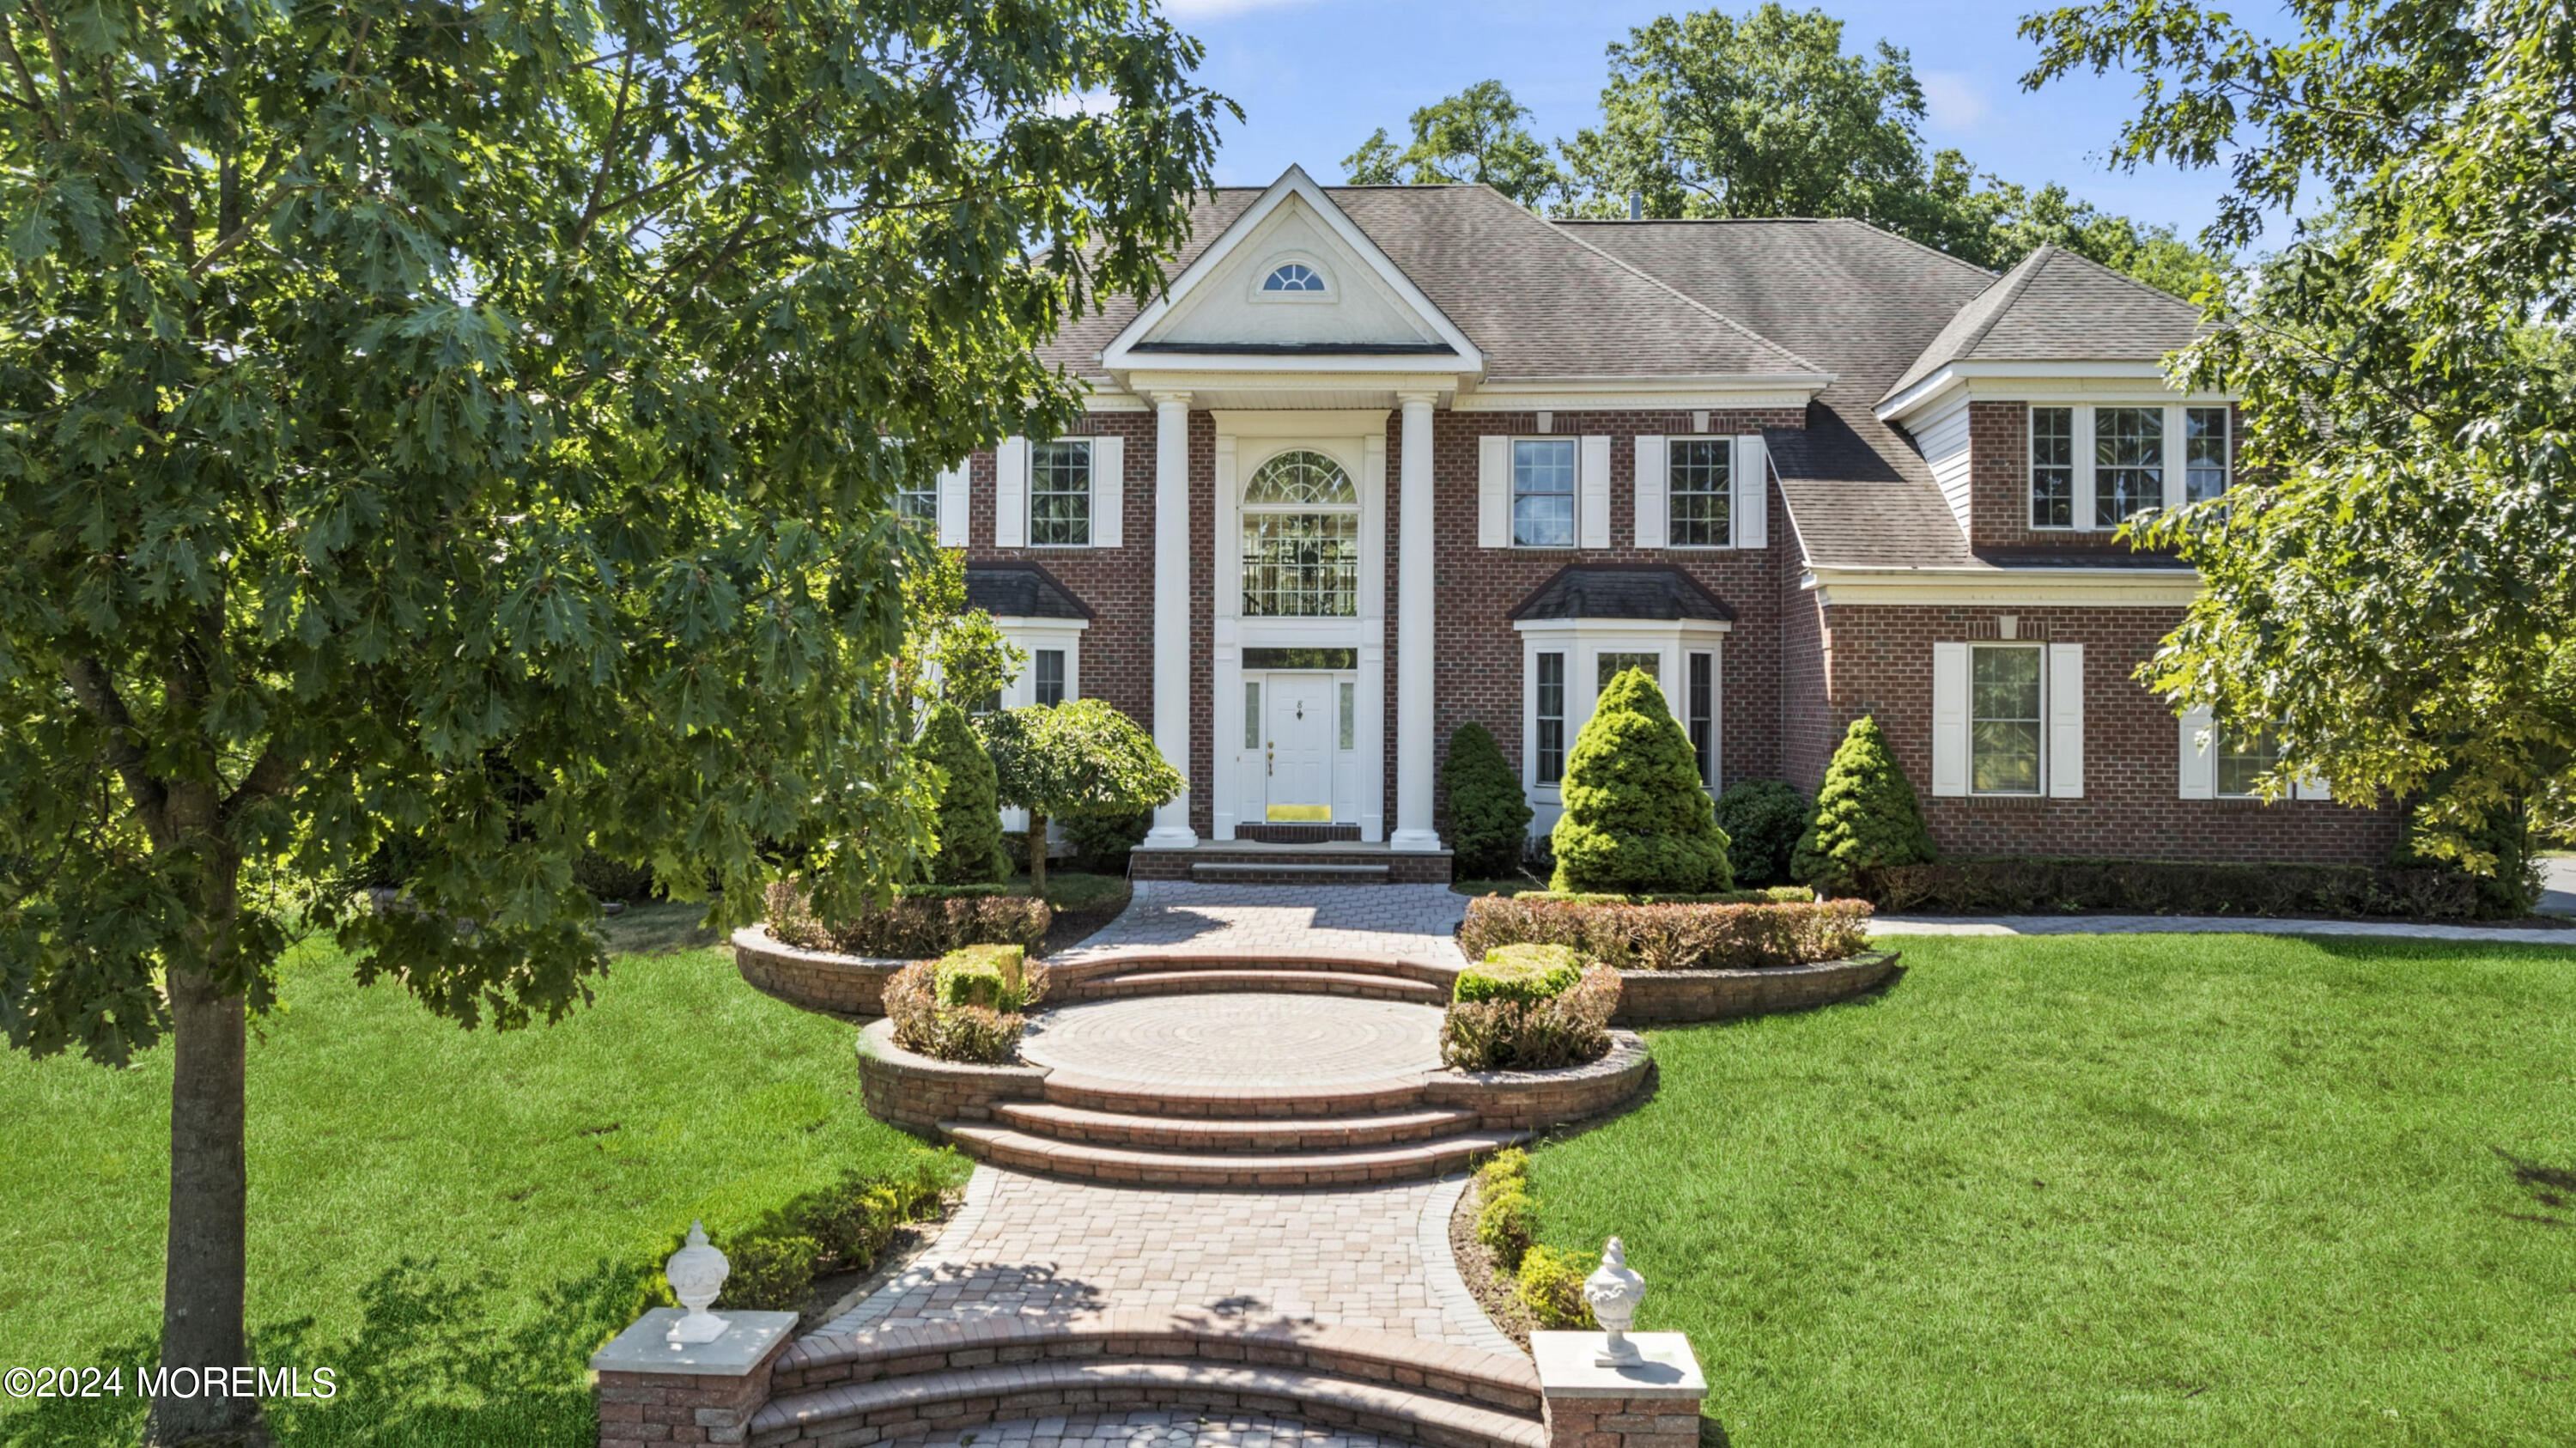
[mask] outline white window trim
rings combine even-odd
[[[1026,654],[1018,673],[1002,686],[1000,704],[1005,710],[1034,704],[1036,656],[1039,649],[1061,650],[1065,658],[1065,702],[1081,699],[1081,641],[1090,621],[1055,617],[995,616],[994,623],[1004,638]],[[1001,812],[1004,830],[1014,833],[1024,832],[1028,823],[1024,810],[1005,806]],[[1049,821],[1049,854],[1060,853],[1064,840],[1059,823]]]
[[[1338,286],[1331,270],[1308,253],[1290,252],[1275,255],[1250,271],[1249,301],[1264,305],[1332,303],[1339,300]],[[1273,291],[1265,289],[1268,279],[1283,267],[1292,264],[1301,265],[1325,284],[1322,291]]]
[[[2188,403],[2176,407],[2168,422],[2169,440],[2177,460],[2169,475],[2167,494],[2169,507],[2189,504],[2189,446],[2188,413],[2195,410],[2214,411],[2220,414],[2221,470],[2222,474],[2221,495],[2232,492],[2235,480],[2234,457],[2234,408],[2225,404]]]
[[[1125,439],[1118,434],[1084,434],[1023,442],[1019,460],[1018,543],[997,541],[998,546],[1016,546],[1049,551],[1096,551],[1123,547]],[[1080,445],[1087,455],[1088,473],[1085,542],[1034,542],[1035,449],[1047,445]]]
[[[1969,692],[1965,717],[1968,729],[1968,793],[1973,797],[2000,798],[2046,798],[2049,792],[2051,753],[2051,673],[2048,646],[2045,642],[1979,640],[1968,644],[1968,670]],[[2008,649],[2036,654],[2039,662],[2040,695],[2037,718],[2039,751],[2036,773],[2037,786],[2031,791],[1979,790],[1975,785],[1974,758],[1976,717],[1974,713],[1975,657],[1979,651]]]
[[[2219,756],[2217,730],[2210,710],[2194,709],[2178,715],[2179,744],[2177,770],[2180,799],[2230,803],[2263,802],[2259,794],[2220,794],[2217,787]],[[2305,802],[2332,802],[2331,788],[2324,782],[2312,776],[2298,776],[2274,803]]]
[[[2006,799],[2078,799],[2084,797],[2086,675],[2083,644],[2003,639],[1942,641],[1934,644],[1932,691],[1932,776],[1929,793],[1935,797]],[[2035,650],[2040,658],[2038,790],[2032,791],[1979,791],[1974,783],[1974,652],[1981,648],[2019,648]]]
[[[1657,545],[1674,552],[1705,553],[1737,551],[1742,531],[1738,515],[1743,489],[1737,468],[1747,451],[1734,436],[1689,435],[1664,437],[1662,486],[1663,540]],[[1725,445],[1728,460],[1727,525],[1725,542],[1711,544],[1682,544],[1671,542],[1673,488],[1671,466],[1671,447],[1675,442],[1698,443],[1713,442]]]
[[[1550,553],[1577,551],[1582,548],[1586,521],[1583,440],[1580,436],[1543,434],[1513,434],[1504,439],[1502,489],[1503,498],[1502,519],[1505,545],[1515,550]],[[1526,441],[1565,445],[1573,459],[1573,489],[1566,495],[1572,508],[1570,539],[1564,544],[1520,542],[1517,531],[1517,505],[1518,497],[1516,459],[1517,444]]]
[[[2161,505],[2170,508],[2182,506],[2187,485],[2185,408],[2193,407],[2228,407],[2226,403],[2197,400],[2178,402],[2168,395],[2108,398],[2080,401],[2061,398],[2033,398],[2022,401],[2024,429],[2017,467],[2019,482],[2019,515],[2026,530],[2039,533],[2098,533],[2115,531],[2117,525],[2101,525],[2097,512],[2096,414],[2102,409],[2140,408],[2158,410],[2162,416]],[[2031,411],[2040,408],[2067,408],[2073,415],[2073,523],[2066,525],[2043,525],[2031,522],[2034,462]],[[2232,419],[2231,415],[2229,483],[2233,483]]]
[[[1597,708],[1599,656],[1605,653],[1651,653],[1658,656],[1658,679],[1677,720],[1688,730],[1687,697],[1674,707],[1675,691],[1686,685],[1688,653],[1712,654],[1712,753],[1719,781],[1724,777],[1724,714],[1727,691],[1724,643],[1732,629],[1723,621],[1693,619],[1673,621],[1586,619],[1542,619],[1515,622],[1524,647],[1520,684],[1522,722],[1521,779],[1533,812],[1531,835],[1546,835],[1562,810],[1562,781],[1542,785],[1537,778],[1537,656],[1542,653],[1562,653],[1567,657],[1564,690],[1565,748],[1569,761],[1576,741]]]

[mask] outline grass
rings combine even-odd
[[[717,1232],[850,1170],[905,1170],[927,1150],[864,1114],[845,1026],[754,993],[719,951],[620,957],[596,985],[597,1003],[557,1025],[508,1034],[463,1031],[434,1019],[394,986],[356,989],[345,963],[317,950],[296,958],[283,976],[283,1008],[257,1027],[250,1050],[249,1324],[263,1364],[333,1367],[343,1387],[332,1401],[271,1408],[285,1448],[351,1444],[503,1448],[586,1448],[597,1436],[583,1371],[588,1352],[633,1318],[677,1234],[699,1215]],[[124,1364],[127,1384],[157,1342],[167,1171],[169,1056],[165,1047],[124,1071],[0,1052],[0,1162],[10,1209],[0,1215],[0,1366]],[[138,1440],[142,1406],[130,1398],[0,1408],[0,1445],[50,1448]],[[687,934],[697,907],[644,906],[611,923],[628,945]]]
[[[1736,1448],[1861,1444],[2565,1444],[2576,1417],[2576,951],[2386,940],[2321,942],[2245,937],[1909,938],[1906,976],[1880,996],[1812,1013],[1654,1033],[1659,1093],[1636,1113],[1534,1154],[1545,1241],[1592,1253],[1618,1233],[1650,1285],[1639,1327],[1689,1331],[1712,1385],[1706,1406]]]

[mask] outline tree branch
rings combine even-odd
[[[143,752],[133,739],[137,727],[104,667],[94,658],[85,656],[69,661],[64,674],[77,700],[106,727],[106,755],[120,775],[156,841],[167,841],[167,786],[151,775]]]
[[[219,819],[228,822],[249,805],[283,794],[293,781],[296,765],[279,741],[272,739],[251,767],[219,806]]]

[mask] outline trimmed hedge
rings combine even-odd
[[[926,1163],[908,1175],[877,1177],[851,1172],[832,1186],[800,1195],[743,1228],[713,1239],[731,1267],[718,1307],[736,1310],[798,1310],[818,1274],[868,1271],[898,1228],[930,1215],[940,1203],[943,1186],[936,1171]],[[657,1268],[684,1239],[675,1238],[652,1259]],[[665,1286],[660,1289],[664,1305],[674,1305]]]
[[[1608,1023],[1619,1002],[1621,986],[1616,971],[1597,964],[1582,971],[1575,983],[1554,993],[1528,1000],[1499,997],[1481,1000],[1453,1000],[1445,1013],[1439,1043],[1444,1065],[1463,1071],[1539,1071],[1585,1064],[1607,1055],[1610,1047]]]
[[[1036,898],[934,890],[902,896],[880,908],[864,911],[855,918],[828,922],[813,917],[803,890],[784,880],[771,885],[767,899],[768,926],[774,938],[798,948],[881,958],[930,959],[973,944],[1011,944],[1034,950],[1041,944],[1052,921],[1052,910]]]
[[[1801,884],[1701,894],[1626,894],[1594,892],[1522,891],[1511,897],[1526,901],[1583,904],[1773,904],[1810,903],[1818,898],[1814,890]]]
[[[1728,853],[1738,885],[1767,885],[1792,881],[1794,850],[1815,816],[1815,802],[1790,783],[1774,779],[1749,779],[1728,786],[1713,803],[1716,821],[1729,838]]]
[[[1592,1330],[1599,1326],[1582,1288],[1592,1264],[1577,1254],[1535,1244],[1523,1256],[1515,1278],[1516,1295],[1529,1312],[1536,1328],[1552,1330]]]
[[[955,950],[933,962],[937,1001],[944,1006],[978,1006],[1005,1012],[1018,1011],[1024,1004],[1025,948],[1015,945],[976,945]]]
[[[1043,997],[1047,977],[1043,967],[1025,966],[1019,947],[971,947],[933,961],[917,961],[902,968],[885,986],[883,998],[895,1043],[903,1049],[942,1060],[980,1064],[1003,1064],[1015,1060],[1026,1023],[1022,1011]]]
[[[1463,950],[1477,958],[1498,947],[1528,943],[1567,945],[1588,958],[1619,969],[1670,970],[1774,968],[1848,958],[1866,947],[1870,905],[1849,900],[1795,904],[1657,904],[1589,903],[1490,896],[1471,901],[1458,937]]]
[[[2480,919],[2483,899],[2479,880],[2456,871],[2332,865],[2295,865],[2034,858],[1986,858],[1878,868],[1859,873],[1857,890],[1884,910],[1969,914],[2125,913],[2272,916],[2383,916],[2443,920]]]
[[[1453,999],[1460,1002],[1510,1001],[1526,1005],[1557,996],[1578,983],[1582,967],[1576,952],[1562,945],[1532,943],[1501,946],[1489,951],[1481,962],[1468,967],[1454,982]]]

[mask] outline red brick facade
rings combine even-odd
[[[2029,403],[2020,401],[1979,401],[1970,403],[1971,547],[1980,548],[2102,549],[2114,553],[2128,553],[2132,546],[2113,531],[2076,528],[2032,528]],[[2092,474],[2081,457],[2075,469],[2074,499],[2079,521],[2093,508]],[[2231,469],[2241,445],[2242,420],[2231,413],[2230,437]],[[2181,467],[2181,459],[2168,459],[2168,467]]]
[[[1508,615],[1562,566],[1648,562],[1682,569],[1735,612],[1721,658],[1722,775],[1727,781],[1782,776],[1812,791],[1850,720],[1874,712],[1888,731],[1943,849],[1962,853],[2378,862],[2397,831],[2397,815],[2312,802],[2272,805],[2179,799],[2174,717],[2130,677],[2177,618],[2170,608],[2019,609],[2022,637],[2086,643],[2086,797],[2078,801],[1930,797],[1932,643],[1994,635],[2001,609],[1822,604],[1803,584],[1798,544],[1776,488],[1765,488],[1769,546],[1735,551],[1635,548],[1633,438],[1694,431],[1687,412],[1556,412],[1548,435],[1612,437],[1609,548],[1489,549],[1477,546],[1479,437],[1538,433],[1534,414],[1441,412],[1435,415],[1435,769],[1456,727],[1482,722],[1512,761],[1522,758],[1522,642]],[[971,464],[968,555],[972,560],[1022,559],[1039,563],[1096,613],[1081,645],[1080,688],[1151,725],[1153,697],[1155,418],[1148,412],[1095,413],[1087,430],[1126,438],[1121,547],[995,549],[993,459],[981,454]],[[1191,822],[1203,838],[1212,833],[1213,715],[1214,425],[1203,411],[1190,424]],[[2126,548],[2106,534],[2007,527],[2026,517],[2026,416],[2020,403],[1978,403],[1971,418],[1980,542]],[[1385,819],[1395,826],[1402,449],[1400,417],[1390,412],[1385,439]],[[1716,413],[1711,436],[1803,425],[1800,412]]]

